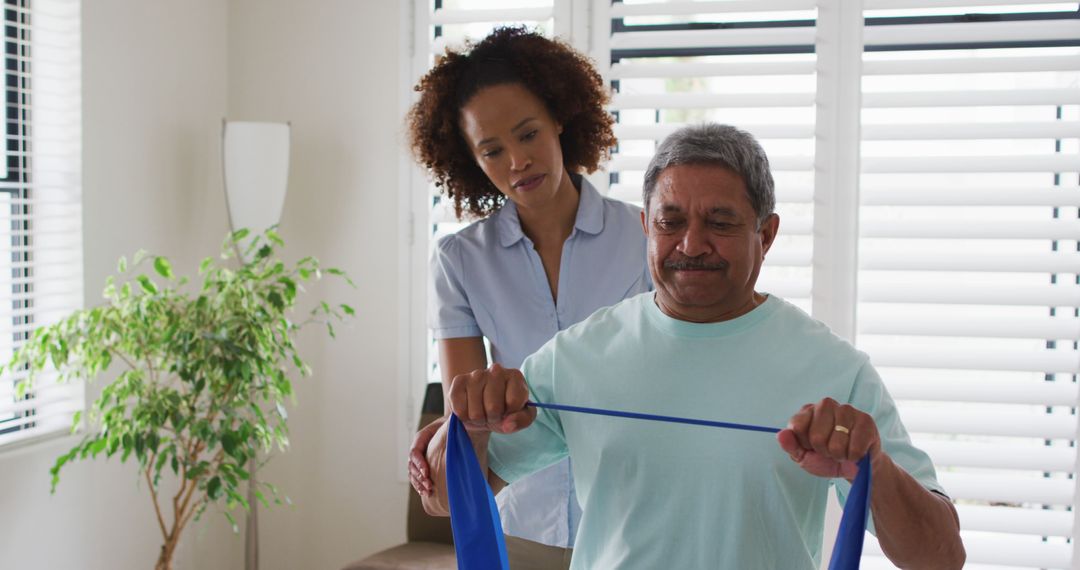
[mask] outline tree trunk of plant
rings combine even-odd
[[[246,520],[245,553],[245,561],[244,570],[259,570],[258,512],[258,504],[256,496],[257,482],[256,478],[257,464],[255,456],[250,459],[248,467],[250,475],[248,483],[248,499],[249,507]]]
[[[179,533],[172,533],[166,541],[161,547],[159,557],[155,565],[155,570],[173,570],[173,558],[179,539]]]

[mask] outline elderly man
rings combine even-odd
[[[449,391],[450,407],[465,423],[493,490],[569,456],[583,513],[572,563],[573,569],[818,569],[828,488],[834,484],[842,501],[856,473],[856,461],[869,453],[873,476],[871,507],[873,527],[888,558],[904,568],[960,568],[965,558],[955,509],[940,487],[928,456],[912,446],[894,403],[867,357],[783,299],[754,290],[759,271],[778,230],[772,179],[764,152],[749,134],[728,126],[704,125],[681,129],[662,142],[645,175],[642,225],[647,236],[649,265],[656,289],[600,311],[558,335],[525,361],[520,372],[494,366],[455,378]],[[525,406],[530,396],[536,401],[749,424],[785,426],[775,440],[766,434],[541,410]],[[427,511],[446,515],[445,425],[427,450],[436,492],[424,498]]]

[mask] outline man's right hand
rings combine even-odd
[[[528,401],[528,390],[523,376],[519,370],[503,368],[496,363],[487,368],[456,376],[452,381],[449,392],[450,407],[470,432],[492,432],[508,434],[524,429],[534,421],[536,416],[536,408],[525,406]]]

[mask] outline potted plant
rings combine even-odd
[[[290,316],[303,283],[323,277],[318,260],[308,256],[289,266],[275,255],[284,242],[273,229],[249,239],[245,229],[226,236],[219,261],[209,257],[200,264],[201,287],[189,286],[187,278],[177,278],[167,258],[138,253],[130,266],[124,258],[119,259],[119,278],[108,278],[102,305],[79,311],[52,325],[38,328],[3,369],[25,371],[19,394],[32,393],[34,374],[49,366],[55,368],[61,381],[91,380],[117,367],[121,369],[83,416],[76,413],[73,432],[85,423],[84,437],[51,467],[53,491],[64,465],[74,460],[119,454],[122,463],[132,457],[139,464],[138,478],[146,483],[163,541],[155,569],[170,570],[179,539],[190,521],[215,504],[224,505],[223,514],[236,526],[232,510],[250,508],[242,486],[255,475],[249,471],[249,460],[257,457],[261,466],[274,448],[283,451],[288,445],[285,402],[293,397],[291,371],[307,376],[311,370],[295,351],[294,336],[305,325],[321,322],[333,338],[333,322],[355,315],[351,306],[318,303],[303,322],[294,322]],[[282,500],[274,485],[258,482],[253,496],[267,507]],[[325,269],[326,273],[353,283],[338,269]],[[247,262],[229,261],[243,248]]]

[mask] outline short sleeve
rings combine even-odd
[[[469,301],[462,277],[463,272],[462,259],[455,236],[449,235],[438,241],[433,251],[430,262],[429,314],[429,326],[432,330],[434,339],[473,337],[482,336]]]
[[[882,440],[882,447],[892,460],[928,490],[948,496],[936,479],[936,471],[928,455],[923,451],[912,444],[907,431],[900,418],[895,402],[891,397],[879,375],[868,360],[859,370],[848,403],[873,417]],[[840,503],[844,504],[851,485],[845,479],[836,479],[836,490]],[[872,519],[868,521],[868,528],[874,533]]]
[[[511,483],[557,462],[568,456],[568,449],[558,412],[552,410],[539,408],[535,422],[524,430],[511,434],[492,434],[488,450],[489,466],[502,480]],[[532,401],[550,402],[554,376],[555,349],[558,339],[553,339],[524,361],[521,370],[527,381]]]

